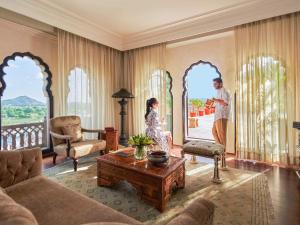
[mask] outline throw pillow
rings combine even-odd
[[[69,125],[62,127],[63,134],[66,135],[70,135],[71,137],[70,141],[72,142],[70,143],[78,142],[82,140],[82,135],[81,128],[80,124],[71,124],[73,125]]]

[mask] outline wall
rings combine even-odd
[[[167,58],[166,67],[173,79],[173,88],[174,106],[173,110],[174,132],[173,136],[174,144],[182,145],[183,139],[182,106],[183,82],[183,77],[187,68],[192,64],[200,60],[209,61],[218,68],[222,75],[225,87],[230,93],[233,99],[234,95],[235,73],[235,46],[234,33],[232,31],[220,34],[209,37],[201,38],[190,41],[186,41],[181,43],[171,44],[167,45]],[[228,131],[227,140],[228,146],[227,151],[234,153],[234,120],[232,119],[228,124]]]
[[[25,26],[0,18],[1,35],[0,36],[0,62],[2,63],[4,58],[11,55],[15,52],[30,52],[34,55],[41,57],[46,64],[48,65],[53,76],[53,81],[52,90],[54,97],[54,103],[55,101],[55,95],[56,91],[54,89],[56,82],[55,78],[57,73],[57,38],[53,34],[49,34],[45,32],[40,31],[36,29]]]

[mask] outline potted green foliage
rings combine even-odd
[[[152,139],[147,136],[143,134],[138,134],[140,135],[136,135],[129,138],[128,143],[131,146],[135,148],[135,150],[134,155],[135,159],[140,160],[144,159],[146,155],[146,152],[145,147],[149,145],[153,144],[153,143]]]

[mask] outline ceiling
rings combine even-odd
[[[40,21],[115,48],[121,50],[125,50],[168,41],[191,37],[202,34],[228,28],[245,23],[293,12],[300,11],[300,0],[294,0],[202,0],[0,0],[0,6]]]

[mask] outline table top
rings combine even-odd
[[[170,156],[168,162],[163,165],[157,166],[154,165],[146,159],[142,160],[136,160],[134,157],[133,152],[134,154],[134,149],[129,147],[129,148],[122,149],[118,151],[114,152],[98,157],[97,156],[97,161],[101,163],[102,162],[104,162],[112,165],[118,167],[126,169],[133,170],[140,173],[146,174],[152,176],[159,177],[163,178],[167,176],[175,170],[181,165],[185,163],[185,159],[172,156]],[[120,155],[120,151],[121,152],[125,153],[127,156]]]

